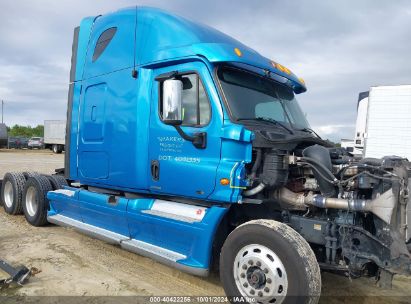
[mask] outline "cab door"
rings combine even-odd
[[[220,161],[222,122],[222,110],[212,78],[205,64],[198,62],[158,69],[153,73],[152,96],[152,108],[150,120],[150,137],[149,158],[150,164],[149,176],[151,192],[197,198],[206,198],[213,192],[215,185],[216,171]],[[193,136],[197,133],[203,133],[206,138],[204,147],[196,146],[190,141],[184,139],[174,126],[165,124],[162,120],[161,100],[164,81],[154,79],[177,70],[178,78],[183,82],[182,99],[182,105],[183,121],[180,127],[183,132],[189,136]]]

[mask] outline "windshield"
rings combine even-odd
[[[275,121],[294,129],[304,129],[310,127],[297,101],[291,88],[259,75],[239,69],[227,67],[218,68],[218,77],[232,115],[234,120],[240,121],[243,120],[267,120]]]

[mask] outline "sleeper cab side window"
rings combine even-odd
[[[115,26],[104,31],[97,40],[93,55],[92,62],[95,62],[102,54],[109,44],[113,38],[117,30]]]
[[[208,124],[210,120],[211,114],[210,104],[204,87],[200,79],[198,74],[188,74],[181,76],[181,81],[183,82],[182,101],[182,113],[183,119],[182,126],[203,126]],[[162,97],[163,83],[160,83],[160,100]],[[162,119],[162,111],[161,107],[162,103],[160,102],[160,115]]]

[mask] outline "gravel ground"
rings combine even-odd
[[[36,267],[40,272],[30,279],[29,284],[16,288],[11,288],[0,291],[0,303],[22,302],[20,296],[32,296],[24,300],[37,303],[55,303],[59,302],[76,303],[128,303],[147,302],[150,296],[193,296],[192,301],[196,300],[195,296],[224,296],[216,273],[207,279],[195,277],[100,241],[80,234],[71,229],[51,225],[39,228],[29,226],[23,216],[10,216],[0,209],[0,259],[4,259],[14,264],[24,264],[29,267]],[[374,279],[362,278],[353,280],[328,273],[322,273],[323,285],[321,303],[411,303],[411,278],[396,276],[392,289],[377,289]],[[8,151],[0,150],[0,176],[9,171],[37,171],[45,173],[53,173],[55,168],[63,167],[63,154],[56,155],[46,151]],[[84,296],[74,298],[71,296]]]

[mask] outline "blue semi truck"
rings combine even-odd
[[[68,226],[136,253],[147,256],[192,274],[206,276],[210,271],[218,270],[226,294],[264,303],[316,303],[321,293],[320,269],[338,272],[354,277],[365,275],[376,276],[382,282],[389,283],[394,273],[411,274],[411,262],[409,248],[411,211],[408,192],[409,161],[398,157],[355,160],[340,149],[332,147],[311,129],[294,96],[306,91],[305,83],[286,67],[261,55],[238,41],[212,28],[154,8],[134,7],[103,15],[85,18],[74,32],[68,100],[64,176],[58,174],[50,176],[27,172],[6,174],[3,180],[1,196],[5,210],[11,214],[24,213],[28,222],[35,226],[51,223]],[[234,302],[240,298],[229,298]]]

